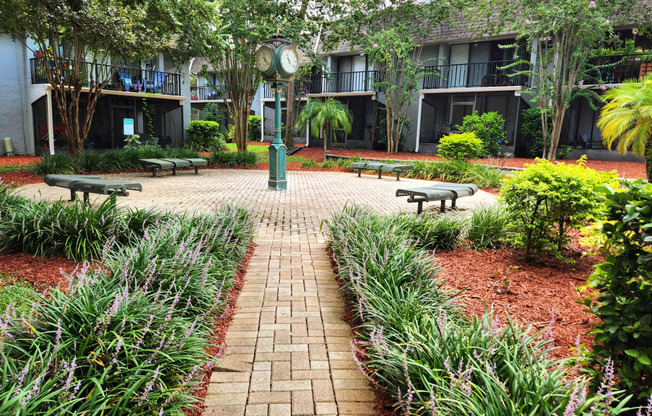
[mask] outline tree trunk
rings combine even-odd
[[[390,108],[390,104],[387,100],[387,94],[386,96],[386,125],[387,147],[387,152],[391,154],[393,151],[394,146],[393,127],[394,127],[393,114]]]
[[[554,110],[555,117],[554,115],[552,126],[552,131],[550,137],[548,149],[544,156],[545,159],[552,161],[556,160],[556,154],[558,147],[560,139],[563,122],[564,117],[566,108],[562,105],[555,109]]]
[[[652,135],[651,133],[648,137],[645,148],[645,165],[647,180],[652,183]]]
[[[328,137],[326,136],[324,136],[324,130],[326,131],[326,135],[328,135],[329,130],[327,125],[327,128],[325,129],[320,129],[320,135],[322,135],[323,139],[323,162],[327,161],[326,160],[327,152],[327,145]]]
[[[238,152],[243,152],[247,150],[248,127],[248,123],[250,107],[248,100],[238,100],[234,106],[235,111],[233,115],[234,123],[234,139]]]
[[[293,80],[287,84],[285,98],[286,96],[286,115],[285,134],[283,139],[285,146],[289,149],[294,148],[295,136],[295,129],[297,114],[297,105],[295,102],[295,81]]]

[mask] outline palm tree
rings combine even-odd
[[[314,100],[310,100],[305,106],[299,115],[297,121],[297,130],[303,130],[311,122],[311,134],[317,138],[321,136],[324,131],[329,132],[328,127],[335,129],[342,129],[347,133],[351,133],[352,114],[341,102],[331,97],[324,101]],[[324,161],[326,160],[327,146],[327,137],[324,137]]]
[[[627,80],[618,87],[605,92],[604,97],[608,102],[602,110],[598,125],[603,135],[603,143],[610,149],[614,142],[618,142],[617,151],[624,155],[629,147],[636,156],[645,156],[646,174],[648,180],[652,180],[652,74],[641,80]]]

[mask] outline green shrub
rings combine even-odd
[[[436,217],[424,215],[420,216],[408,215],[397,217],[397,223],[406,230],[409,236],[414,240],[416,247],[421,249],[436,250],[450,250],[456,247],[460,242],[466,226],[466,220],[455,216],[446,216]]]
[[[248,119],[248,141],[256,142],[260,141],[261,135],[262,117],[260,116],[250,115]]]
[[[305,159],[301,160],[301,167],[304,168],[308,169],[316,166],[318,164],[312,159]]]
[[[456,128],[463,133],[469,133],[473,132],[483,143],[483,147],[481,156],[491,155],[496,156],[500,151],[500,145],[505,139],[505,132],[504,128],[505,122],[504,118],[497,112],[489,112],[479,115],[476,109],[473,114],[464,117],[462,125]]]
[[[505,177],[501,191],[505,205],[513,219],[514,231],[512,240],[516,246],[525,248],[527,254],[547,252],[563,259],[562,250],[569,242],[569,231],[580,227],[588,221],[604,201],[604,197],[596,188],[604,183],[614,183],[615,173],[599,172],[584,167],[582,162],[578,165],[570,165],[537,159],[535,163],[520,172],[515,172]]]
[[[228,167],[243,166],[249,166],[253,167],[257,166],[257,157],[256,153],[252,152],[214,152],[209,159],[209,163],[213,165]]]
[[[330,159],[321,163],[321,168],[328,169],[330,169],[334,167],[335,163],[332,159]]]
[[[7,276],[0,273],[0,311],[7,311],[7,307],[14,308],[17,312],[19,316],[24,313],[27,317],[31,314],[32,308],[32,304],[41,300],[41,295],[33,289],[31,285],[18,279]]]
[[[481,140],[476,137],[475,133],[471,132],[470,133],[452,134],[441,138],[438,149],[438,154],[443,158],[455,161],[464,161],[477,158],[483,156],[483,144]]]
[[[219,124],[213,121],[197,120],[193,120],[186,128],[186,146],[187,146],[199,151],[221,151],[225,150],[225,145],[220,136]]]
[[[42,156],[40,161],[34,169],[34,173],[39,176],[45,176],[49,174],[72,174],[76,172],[78,168],[77,161],[75,158],[68,154],[64,153],[54,153],[56,154]]]
[[[211,102],[206,104],[203,110],[203,119],[207,121],[212,121],[217,123],[221,125],[225,122],[225,116],[224,112],[218,103]]]
[[[510,217],[506,209],[501,205],[493,205],[475,209],[473,210],[468,229],[467,236],[471,247],[478,250],[489,248],[499,247],[508,239],[511,222]]]
[[[527,109],[522,112],[522,116],[521,131],[522,137],[525,143],[529,144],[529,152],[532,157],[542,157],[544,145],[543,139],[542,126],[541,109],[536,107]],[[548,117],[548,132],[552,132],[552,118]],[[550,114],[550,109],[546,110]]]
[[[599,292],[596,299],[587,298],[585,303],[602,320],[592,332],[596,343],[593,348],[593,356],[604,368],[607,357],[612,360],[620,381],[626,389],[642,400],[648,398],[652,392],[652,184],[644,185],[640,179],[634,182],[624,183],[625,189],[602,188],[606,200],[605,219],[601,228],[608,254],[605,262],[598,265],[595,272],[589,279],[589,284]]]

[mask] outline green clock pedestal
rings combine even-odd
[[[277,83],[271,85],[275,92],[275,123],[274,138],[269,147],[269,178],[268,185],[269,189],[278,190],[287,190],[286,163],[287,150],[281,138],[281,113],[280,92],[281,84]]]

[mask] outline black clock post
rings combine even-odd
[[[270,83],[275,96],[275,123],[274,138],[269,148],[269,175],[268,188],[276,190],[287,190],[286,161],[287,150],[281,138],[281,107],[280,96],[282,88],[291,81],[298,68],[299,62],[298,52],[294,44],[277,34],[264,42],[256,52],[256,65],[262,74],[264,80]]]

